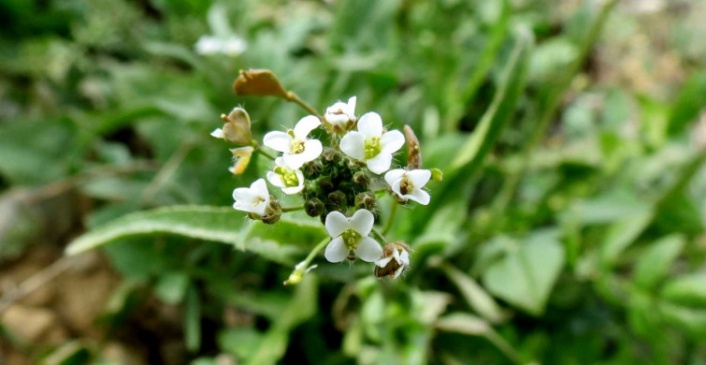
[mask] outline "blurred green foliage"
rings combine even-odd
[[[41,187],[58,181],[73,185],[92,203],[84,218],[90,232],[73,243],[74,251],[108,243],[102,250],[125,280],[105,312],[105,339],[138,315],[139,304],[152,297],[182,309],[185,364],[214,364],[219,353],[243,363],[378,364],[544,363],[548,364],[703,363],[706,356],[706,250],[703,221],[706,195],[706,131],[696,126],[706,104],[703,44],[689,37],[670,40],[670,48],[686,61],[682,87],[663,93],[640,92],[601,76],[596,39],[604,50],[636,26],[627,6],[611,8],[612,2],[573,2],[452,0],[244,1],[213,3],[191,0],[102,0],[0,1],[0,188]],[[293,268],[326,233],[317,223],[294,217],[275,226],[246,223],[243,214],[230,209],[232,189],[248,185],[268,168],[256,158],[242,177],[227,172],[230,156],[224,143],[208,134],[221,124],[218,115],[240,104],[251,114],[254,136],[295,123],[305,112],[277,98],[234,97],[230,86],[239,69],[271,68],[285,86],[319,109],[356,94],[359,111],[376,110],[390,127],[412,126],[421,140],[425,166],[443,169],[445,180],[431,185],[432,205],[401,210],[390,236],[410,243],[413,265],[401,281],[375,280],[369,264],[337,265],[323,261],[296,287],[281,286]],[[207,34],[243,37],[248,48],[238,56],[196,54],[194,44]],[[62,347],[66,364],[103,364],[99,350],[79,340]],[[250,321],[225,321],[224,312],[246,313]],[[687,1],[675,1],[673,14],[684,16],[680,7],[699,7]],[[20,242],[19,237],[1,243],[1,253]]]

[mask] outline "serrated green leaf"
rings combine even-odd
[[[266,225],[261,222],[248,222],[242,213],[227,207],[193,206],[175,206],[130,214],[93,229],[70,243],[66,250],[66,254],[71,255],[80,253],[126,237],[141,235],[152,235],[173,234],[198,239],[231,244],[242,250],[253,252],[275,262],[291,264],[295,261],[293,256],[312,247],[324,237],[325,233],[321,224],[315,221],[308,222],[296,219],[281,219],[276,225]]]
[[[483,280],[487,289],[492,293],[519,308],[533,315],[539,315],[543,312],[547,299],[556,280],[564,264],[564,248],[556,239],[544,236],[540,239],[530,239],[520,243],[518,249],[490,266],[483,276]]]
[[[66,254],[71,255],[80,253],[100,246],[121,238],[138,235],[173,234],[199,239],[235,244],[239,244],[240,230],[244,223],[243,213],[235,211],[231,208],[202,206],[173,206],[175,207],[160,208],[148,211],[130,214],[90,231],[71,242],[66,249]]]

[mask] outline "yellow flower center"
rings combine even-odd
[[[305,147],[304,146],[304,141],[298,140],[294,140],[291,142],[290,149],[290,153],[293,154],[298,154],[304,151]]]
[[[364,154],[366,159],[371,159],[379,154],[381,150],[380,137],[373,137],[366,140],[364,146]]]
[[[357,232],[355,230],[349,229],[342,233],[342,238],[344,243],[349,250],[355,250],[357,247],[360,240],[362,236]]]
[[[299,180],[294,170],[286,168],[281,166],[276,166],[274,172],[280,175],[284,183],[288,187],[294,187],[299,185]]]
[[[400,183],[400,192],[402,195],[406,195],[410,193],[414,190],[414,186],[411,180],[408,179],[406,175],[402,178],[402,179]]]

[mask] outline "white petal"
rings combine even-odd
[[[405,196],[405,197],[409,199],[417,202],[423,205],[427,205],[430,201],[430,196],[426,191],[418,189],[414,189],[412,192]]]
[[[349,226],[357,232],[363,236],[367,236],[372,229],[374,222],[374,218],[373,214],[369,211],[365,209],[360,209],[354,213],[350,220]]]
[[[307,162],[304,157],[303,154],[285,154],[281,157],[283,157],[284,163],[285,165],[292,169],[297,169],[301,168],[303,164]]]
[[[250,188],[236,188],[233,192],[233,197],[236,202],[239,202],[247,204],[253,204],[257,199],[255,195],[252,192]]]
[[[342,237],[337,237],[330,242],[327,246],[325,250],[325,258],[329,261],[334,263],[343,261],[348,255],[348,250],[344,244]]]
[[[294,132],[295,138],[304,140],[311,131],[319,126],[322,122],[318,118],[312,115],[310,115],[303,118],[298,122],[294,128]]]
[[[407,172],[407,177],[412,183],[415,189],[420,189],[425,186],[431,177],[431,171],[423,169],[418,169]]]
[[[381,149],[382,153],[387,153],[391,154],[397,151],[404,145],[405,141],[403,134],[397,130],[392,130],[382,135],[381,140]]]
[[[310,139],[305,141],[304,146],[304,151],[300,153],[302,159],[306,162],[312,161],[319,157],[323,151],[322,144],[319,140],[314,139]]]
[[[346,111],[346,112],[351,119],[354,119],[355,117],[354,113],[355,113],[356,104],[357,98],[358,97],[354,96],[348,99],[348,108]]]
[[[375,265],[380,267],[383,268],[392,260],[392,257],[383,257],[375,262]]]
[[[410,263],[409,257],[409,253],[405,250],[404,249],[400,255],[399,254],[400,260],[400,264],[408,266]]]
[[[276,173],[272,171],[268,171],[266,175],[268,181],[273,185],[280,188],[285,188],[286,186],[283,180],[281,175]]]
[[[400,259],[399,251],[396,247],[393,251],[393,256],[392,256],[398,264],[401,264]]]
[[[393,182],[390,186],[393,192],[403,199],[407,199],[406,198],[401,192],[401,188],[400,190],[402,180],[401,179]]]
[[[253,205],[251,204],[245,204],[241,202],[237,201],[233,204],[233,208],[240,211],[251,212],[252,212],[253,208],[252,210]]]
[[[381,116],[374,112],[370,112],[363,115],[358,121],[358,125],[357,129],[367,138],[376,137],[381,137],[383,128]]]
[[[379,154],[371,159],[367,160],[367,166],[370,171],[376,174],[380,174],[386,171],[390,168],[392,159],[392,155],[388,153],[380,152]]]
[[[406,171],[403,169],[394,169],[389,171],[385,174],[384,178],[388,185],[392,186],[394,182],[398,181],[402,178]]]
[[[286,133],[279,131],[273,131],[266,134],[263,139],[264,145],[277,151],[282,152],[290,152],[290,144],[292,139],[293,138]]]
[[[253,207],[251,211],[256,214],[261,215],[261,216],[264,215],[266,210],[269,203],[269,199],[268,201],[262,201],[258,204]]]
[[[358,246],[355,250],[355,255],[362,260],[368,262],[373,262],[379,259],[382,255],[383,251],[379,244],[373,239],[369,237],[364,237],[359,241]]]
[[[302,191],[303,189],[303,184],[300,184],[300,185],[292,187],[283,187],[282,190],[285,194],[289,195],[296,194]]]
[[[211,137],[212,136],[216,138],[224,139],[224,134],[222,129],[218,128],[211,133]]]
[[[346,218],[341,212],[335,211],[331,211],[326,217],[325,222],[325,226],[330,236],[334,238],[339,236],[346,230],[350,227],[348,218]]]
[[[341,125],[348,122],[350,120],[349,116],[348,116],[344,114],[331,114],[327,113],[325,116],[326,120],[330,123],[334,125]]]
[[[347,155],[355,159],[360,160],[364,160],[364,151],[365,137],[361,132],[351,131],[342,138],[340,142],[340,149]]]
[[[264,179],[261,178],[252,183],[250,188],[254,194],[255,194],[260,197],[267,199],[269,199],[269,191],[268,191],[266,183]]]

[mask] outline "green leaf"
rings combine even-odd
[[[184,317],[184,332],[186,348],[191,352],[195,352],[200,348],[202,335],[201,330],[201,305],[198,293],[194,287],[190,287],[187,292],[186,297]]]
[[[659,312],[665,320],[687,330],[688,331],[702,336],[706,336],[706,310],[700,309],[694,309],[667,303],[662,303],[659,307]]]
[[[489,322],[496,323],[502,322],[507,317],[500,307],[486,291],[472,278],[450,265],[445,264],[441,268],[449,278],[458,288],[464,298],[473,309]]]
[[[425,211],[415,215],[414,225],[417,233],[423,231],[432,214],[441,207],[452,201],[465,201],[470,194],[472,186],[467,180],[479,169],[509,121],[513,114],[520,95],[524,89],[527,59],[531,43],[529,35],[522,34],[518,39],[512,54],[505,67],[503,80],[489,108],[484,114],[474,132],[460,149],[456,152],[448,172],[444,171],[445,179],[441,185],[436,189],[439,193],[432,197],[431,203]]]
[[[534,237],[521,242],[515,251],[489,267],[483,276],[483,281],[490,292],[519,308],[533,315],[539,315],[543,313],[546,302],[552,288],[564,264],[564,247],[554,238],[543,235],[539,237]]]
[[[317,312],[317,283],[314,275],[306,275],[300,284],[296,286],[296,290],[288,305],[271,326],[254,355],[247,363],[253,365],[262,365],[275,364],[284,355],[289,339],[289,333],[296,326],[310,318]]]
[[[263,335],[251,328],[241,328],[229,328],[220,332],[217,339],[221,351],[227,352],[236,356],[240,359],[248,359],[254,355],[256,350],[260,347],[262,343]]]
[[[239,244],[239,231],[244,223],[243,214],[230,208],[199,206],[175,206],[130,214],[115,220],[86,233],[70,243],[66,250],[67,255],[77,254],[100,246],[121,238],[137,235],[175,234],[193,238],[233,244]]]
[[[666,276],[669,269],[685,245],[685,241],[684,237],[677,235],[672,235],[661,239],[651,244],[639,259],[635,268],[634,276],[636,284],[647,290],[654,288],[658,281]]]
[[[702,306],[706,306],[706,273],[695,273],[678,277],[666,283],[661,293],[663,299],[685,305]]]
[[[631,245],[647,226],[651,222],[653,215],[651,209],[626,217],[616,222],[609,227],[607,235],[601,246],[601,262],[604,268],[610,267],[614,264],[618,257],[627,247]]]
[[[187,291],[189,280],[188,276],[182,272],[169,272],[160,275],[156,285],[154,289],[155,293],[159,299],[168,304],[174,305],[180,303],[183,299]]]
[[[443,317],[436,321],[435,326],[443,331],[460,333],[469,335],[482,336],[486,334],[490,331],[492,331],[492,327],[483,319],[467,313],[452,313]]]

